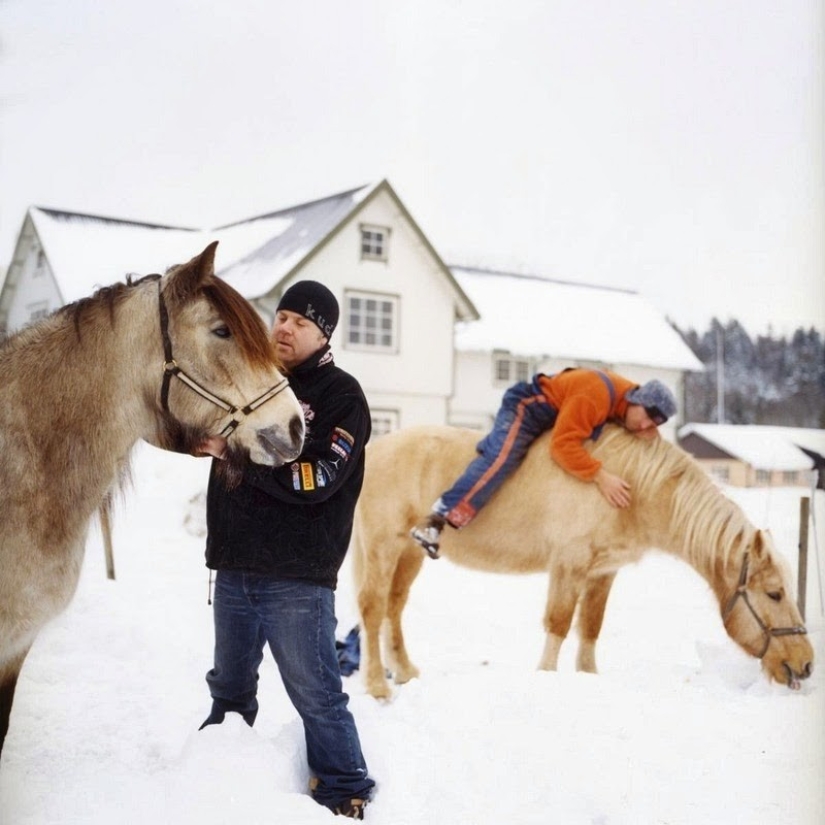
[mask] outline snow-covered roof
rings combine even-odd
[[[129,273],[141,275],[165,271],[169,266],[189,260],[208,244],[197,230],[124,221],[36,207],[31,207],[29,211],[53,272],[59,275],[58,284],[63,300],[70,303],[89,294],[98,288],[121,280]]]
[[[164,271],[171,266],[188,261],[216,239],[219,243],[216,258],[216,271],[248,298],[253,299],[265,294],[326,237],[375,187],[370,185],[284,210],[212,229],[194,229],[136,222],[31,206],[29,211],[64,299],[67,304],[89,294],[99,287],[121,280],[129,273],[140,275]]]
[[[376,187],[366,186],[280,211],[219,228],[218,232],[232,234],[237,233],[242,237],[260,234],[267,239],[263,244],[250,244],[248,253],[219,269],[222,277],[248,298],[253,299],[268,293],[323,241],[354,209]]]
[[[679,440],[695,434],[734,458],[740,459],[756,469],[787,471],[811,469],[814,461],[799,448],[803,447],[821,455],[825,455],[825,430],[776,426],[691,423],[679,429]]]
[[[617,364],[634,364],[681,370],[703,370],[704,366],[655,307],[637,293],[618,289],[584,285],[530,276],[463,267],[450,267],[453,275],[481,313],[481,320],[458,326],[455,345],[462,351],[501,349],[519,355],[539,355],[576,360],[598,361]]]

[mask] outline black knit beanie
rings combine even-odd
[[[280,300],[277,310],[286,310],[300,314],[314,322],[322,332],[325,337],[329,339],[337,326],[339,315],[339,305],[333,293],[324,285],[316,281],[304,280],[295,283],[286,290]]]

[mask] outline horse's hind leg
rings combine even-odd
[[[0,671],[0,754],[2,754],[3,744],[8,732],[12,705],[19,674],[28,651],[25,651],[3,667]]]
[[[546,634],[545,645],[538,668],[541,670],[556,671],[561,646],[569,632],[581,588],[582,576],[570,570],[554,569],[551,573],[544,622]]]
[[[401,684],[419,676],[419,669],[410,661],[405,645],[401,621],[402,613],[407,602],[412,584],[420,571],[423,561],[423,556],[418,547],[404,551],[398,561],[389,595],[386,632],[386,651],[395,682]]]
[[[577,658],[577,670],[592,673],[597,673],[595,654],[596,645],[602,626],[608,597],[616,576],[614,573],[588,579],[580,604],[578,622],[578,627],[580,638],[580,645]]]

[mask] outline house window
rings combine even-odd
[[[371,440],[395,431],[399,429],[399,414],[398,410],[384,409],[373,409],[371,411],[371,422],[372,426],[371,435]]]
[[[713,465],[710,469],[710,475],[719,482],[724,483],[728,483],[730,480],[730,473],[728,465]]]
[[[394,296],[350,292],[346,293],[347,320],[346,340],[348,349],[366,349],[374,351],[391,352],[396,351],[397,345],[398,309],[399,299]]]
[[[361,258],[368,260],[386,261],[388,257],[388,250],[389,228],[370,225],[361,225]]]
[[[37,252],[35,266],[33,273],[33,277],[43,277],[46,273],[46,258],[43,250],[39,249]]]
[[[756,472],[756,483],[761,486],[766,486],[770,485],[771,481],[771,471],[758,469]]]
[[[46,317],[49,313],[48,301],[40,301],[28,305],[29,317],[29,322],[33,322]]]
[[[512,384],[521,381],[528,381],[531,377],[530,363],[528,359],[520,358],[516,358],[508,354],[494,355],[494,382],[497,384]]]
[[[799,480],[797,472],[793,471],[783,471],[783,485],[793,486],[798,484]]]

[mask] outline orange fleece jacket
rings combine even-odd
[[[549,402],[559,413],[552,429],[550,451],[552,457],[564,470],[585,481],[591,481],[601,467],[601,462],[593,458],[583,447],[583,442],[591,438],[594,430],[609,420],[623,421],[628,404],[625,398],[626,392],[639,385],[614,373],[602,370],[613,384],[615,392],[615,403],[611,406],[608,388],[596,370],[575,369],[550,376],[541,376],[538,380],[539,385]]]

